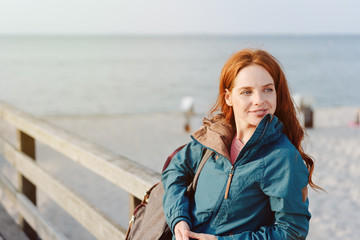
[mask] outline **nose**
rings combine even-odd
[[[253,104],[255,105],[259,105],[263,104],[265,97],[261,92],[255,92],[255,94],[253,94]]]

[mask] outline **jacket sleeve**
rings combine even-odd
[[[274,213],[275,219],[273,226],[262,226],[256,232],[249,231],[230,236],[218,236],[218,240],[256,240],[264,240],[305,239],[308,233],[310,217],[311,217],[308,208],[309,203],[307,195],[308,171],[300,155],[297,151],[291,151],[286,154],[279,152],[278,157],[274,158],[265,159],[264,177],[260,185],[263,191],[269,198],[270,207]]]
[[[186,221],[189,224],[190,228],[192,227],[190,213],[190,204],[188,196],[186,194],[187,187],[192,181],[196,171],[197,166],[201,159],[203,146],[193,140],[182,149],[174,156],[166,170],[162,174],[162,181],[165,192],[163,199],[163,206],[166,220],[171,230],[173,231],[176,223],[182,220]]]

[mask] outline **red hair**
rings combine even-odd
[[[210,111],[210,115],[214,115],[214,113],[220,111],[229,122],[234,126],[235,122],[234,115],[232,107],[227,105],[225,101],[226,88],[230,91],[233,89],[235,83],[235,79],[238,73],[244,68],[250,65],[255,64],[259,65],[265,68],[273,78],[275,86],[277,98],[277,107],[274,115],[277,116],[284,126],[284,132],[292,143],[300,153],[309,171],[309,185],[315,189],[322,189],[312,182],[312,176],[314,168],[314,162],[311,156],[305,153],[301,145],[301,143],[304,137],[304,130],[297,119],[296,112],[290,93],[285,75],[281,69],[279,61],[274,57],[265,51],[256,49],[245,49],[234,54],[225,64],[222,70],[220,78],[219,94],[215,104]]]

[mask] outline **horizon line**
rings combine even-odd
[[[0,37],[208,37],[215,37],[217,36],[222,37],[251,36],[271,36],[278,37],[284,36],[288,37],[309,36],[360,36],[360,33],[0,33]]]

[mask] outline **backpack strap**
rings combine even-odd
[[[202,170],[202,169],[207,161],[214,152],[211,150],[207,148],[204,148],[204,152],[201,160],[194,176],[192,183],[188,186],[187,191],[191,191],[195,192],[197,186],[197,182],[200,174]]]

